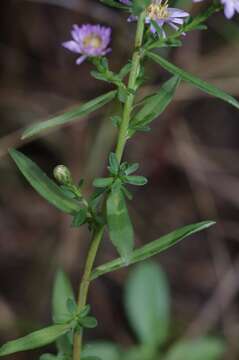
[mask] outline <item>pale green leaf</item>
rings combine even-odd
[[[144,105],[139,112],[135,115],[133,119],[130,123],[130,128],[134,128],[146,126],[150,123],[162,113],[163,113],[166,108],[172,100],[176,90],[180,82],[180,78],[177,76],[175,76],[170,79],[164,83],[158,92],[150,96],[148,96],[144,102],[143,101]]]
[[[53,319],[55,323],[60,323],[60,322],[69,320],[71,318],[71,314],[69,312],[67,304],[69,300],[69,299],[73,300],[75,299],[72,287],[69,279],[65,272],[62,270],[58,270],[55,279],[54,283],[52,301],[52,305]]]
[[[130,323],[138,337],[139,341],[143,344],[147,344],[155,348],[166,340],[168,335],[170,318],[170,305],[169,288],[166,276],[160,266],[152,262],[146,262],[140,264],[132,270],[126,284],[125,301],[126,310]]]
[[[66,196],[59,186],[53,181],[30,159],[22,153],[12,148],[9,152],[16,164],[19,169],[34,189],[44,198],[50,203],[60,210],[67,213],[71,214],[76,212],[80,210],[80,205],[73,199],[71,199],[67,196]]]
[[[204,221],[199,223],[188,225],[174,231],[154,241],[149,243],[142,247],[133,251],[127,265],[120,257],[114,260],[104,264],[96,268],[93,272],[91,278],[92,280],[106,273],[111,272],[132,264],[142,261],[162,252],[166,250],[180,241],[189,236],[195,233],[205,229],[215,224],[215,222],[211,221]]]
[[[3,345],[0,349],[0,356],[3,356],[23,351],[35,349],[49,344],[53,342],[61,336],[67,333],[70,329],[70,324],[63,324],[61,325],[53,325],[31,333],[24,337],[20,338],[16,340],[10,341]]]
[[[120,351],[118,347],[115,344],[107,342],[93,342],[95,343],[90,343],[86,345],[83,351],[83,356],[84,358],[93,357],[98,357],[103,360],[121,360]]]
[[[112,190],[107,198],[106,208],[107,210],[107,221],[109,232],[110,238],[112,242],[117,249],[122,258],[122,262],[127,262],[131,255],[133,249],[133,245],[134,239],[133,229],[126,205],[124,197],[122,192],[120,188],[116,190]]]
[[[113,100],[116,95],[117,91],[111,91],[94,99],[82,105],[76,107],[69,111],[45,121],[39,122],[28,127],[24,132],[21,139],[25,139],[47,130],[67,124],[71,123],[80,119],[81,119],[87,115],[103,106],[112,100]]]
[[[179,342],[171,347],[163,360],[184,360],[188,359],[193,360],[221,360],[223,355],[225,351],[225,343],[221,340],[216,338],[212,338],[208,337],[209,338],[202,338],[194,340],[186,340]]]
[[[147,53],[147,54],[149,58],[150,58],[154,61],[159,64],[166,70],[171,73],[180,77],[184,80],[190,83],[201,90],[211,95],[227,102],[235,107],[239,109],[239,102],[234,98],[230,95],[211,84],[206,82],[207,81],[202,80],[194,75],[179,68],[162,57],[157,54],[150,52]]]

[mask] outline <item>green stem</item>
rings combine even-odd
[[[78,299],[78,307],[79,311],[83,309],[86,304],[89,288],[90,282],[90,278],[95,259],[101,240],[103,236],[104,230],[104,226],[100,226],[97,230],[94,231],[90,248],[88,254],[83,275],[80,286],[79,290]],[[74,334],[73,351],[73,360],[80,360],[81,356],[82,344],[82,331]]]
[[[123,112],[122,120],[119,131],[118,140],[116,147],[116,156],[120,164],[122,158],[125,145],[127,141],[128,128],[130,120],[132,110],[135,96],[134,92],[136,91],[137,87],[137,79],[140,69],[140,60],[141,58],[140,49],[142,45],[144,30],[145,13],[143,11],[139,17],[137,25],[136,37],[135,38],[135,48],[132,59],[132,66],[131,71],[129,76],[128,87],[129,90],[133,92],[127,96]]]
[[[91,275],[96,255],[100,244],[103,237],[104,230],[104,226],[100,226],[93,234],[91,245],[88,254],[85,267],[83,276],[81,282],[78,297],[78,307],[79,311],[83,309],[87,302],[87,298],[89,289]],[[129,76],[128,89],[131,90],[136,91],[137,87],[136,83],[140,68],[140,49],[143,40],[144,26],[145,14],[143,12],[138,19],[136,35],[135,40],[135,48],[132,59],[132,66],[131,71]],[[116,148],[116,155],[120,163],[121,161],[124,149],[127,139],[128,128],[134,100],[135,94],[130,93],[127,97],[124,107],[123,115],[118,137]],[[83,331],[75,334],[73,344],[73,360],[81,360],[82,340]],[[104,205],[102,210],[104,212]]]

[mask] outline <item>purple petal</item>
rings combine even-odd
[[[178,18],[183,17],[188,17],[190,14],[187,12],[180,9],[168,7],[170,8],[167,9],[170,16],[170,17],[174,17]]]
[[[79,65],[81,64],[86,60],[87,56],[85,55],[83,55],[76,60],[76,64]]]
[[[69,41],[62,43],[62,46],[71,51],[75,53],[81,53],[81,49],[79,45],[79,44],[72,40],[73,41]]]

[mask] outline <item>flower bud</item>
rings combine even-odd
[[[59,165],[55,167],[53,173],[55,178],[59,183],[63,185],[67,185],[72,183],[72,178],[71,174],[69,170],[66,166],[62,165]]]

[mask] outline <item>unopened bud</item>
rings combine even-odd
[[[53,173],[55,178],[60,184],[64,185],[71,184],[72,182],[72,178],[71,174],[69,170],[66,166],[62,165],[59,165],[55,167]]]

